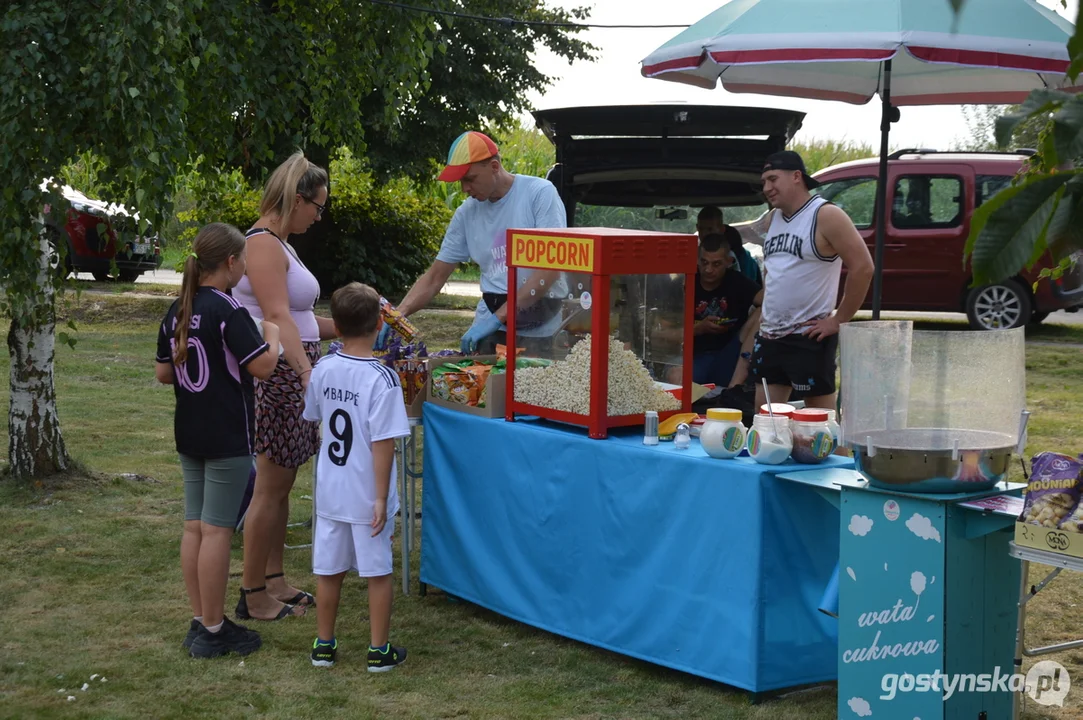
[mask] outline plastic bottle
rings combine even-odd
[[[659,443],[658,429],[659,421],[657,411],[646,411],[645,416],[644,437],[643,441],[644,445],[653,446]]]

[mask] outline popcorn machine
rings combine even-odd
[[[691,408],[694,287],[698,248],[696,235],[603,228],[507,230],[508,301],[507,340],[506,420],[513,421],[516,414],[531,415],[587,427],[591,438],[604,439],[610,427],[643,425],[645,411],[656,410],[662,418]],[[517,369],[510,359],[521,356],[542,360]]]

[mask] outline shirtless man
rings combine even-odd
[[[796,152],[784,151],[769,155],[761,176],[766,199],[775,210],[764,244],[765,289],[760,330],[756,338],[750,368],[756,383],[756,408],[766,401],[761,381],[766,378],[772,402],[785,402],[794,390],[805,393],[804,401],[808,407],[835,408],[836,386],[836,357],[840,324],[850,321],[864,301],[873,275],[873,260],[863,239],[844,210],[809,192],[820,184],[807,174],[802,158]],[[841,303],[836,307],[842,265],[847,267],[847,279]]]

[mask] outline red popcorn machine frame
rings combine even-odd
[[[659,412],[660,420],[680,412],[689,412],[691,408],[694,286],[698,257],[698,238],[694,235],[605,228],[565,228],[559,229],[508,229],[507,234],[508,300],[507,339],[506,421],[514,421],[515,414],[530,415],[586,427],[592,439],[605,439],[609,428],[644,425],[644,413],[608,416],[609,363],[609,342],[612,312],[611,280],[618,276],[662,276],[662,281],[683,280],[683,297],[670,300],[682,321],[683,331],[680,335],[680,409]],[[590,277],[589,292],[579,305],[589,313],[591,337],[589,413],[586,415],[515,401],[516,314],[520,269],[562,271],[569,277]]]

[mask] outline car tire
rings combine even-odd
[[[136,270],[120,270],[119,273],[118,278],[120,282],[129,283],[134,283],[142,273]]]
[[[58,231],[51,227],[46,230],[51,253],[57,255],[58,261],[54,270],[56,280],[61,281],[66,280],[73,270],[70,247],[66,248],[61,258],[61,237]]]
[[[1027,324],[1033,315],[1031,298],[1026,288],[1016,280],[1008,280],[1001,283],[982,286],[972,289],[967,296],[966,311],[971,328],[978,330],[991,330],[1017,328]]]

